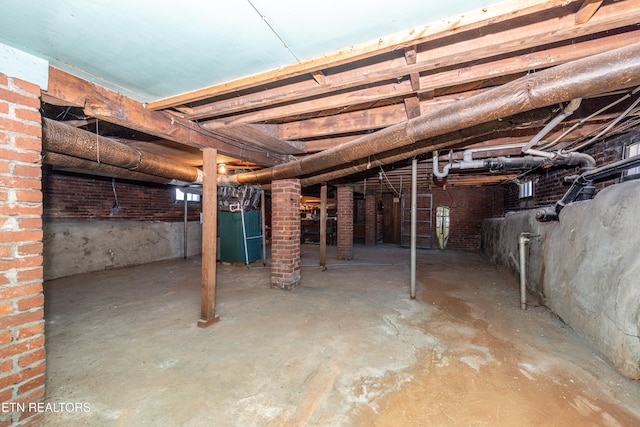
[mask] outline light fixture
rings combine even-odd
[[[219,164],[218,171],[219,173],[224,174],[226,173],[226,165],[224,163],[220,163],[222,164]]]

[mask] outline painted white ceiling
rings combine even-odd
[[[496,2],[489,0],[453,0],[441,1],[419,0],[198,0],[0,0],[0,42],[47,60],[53,65],[144,102],[163,98],[284,66],[398,32],[462,14]]]

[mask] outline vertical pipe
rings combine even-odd
[[[411,277],[410,299],[415,299],[416,295],[416,255],[417,233],[417,158],[413,158],[412,163],[412,176],[411,199]]]
[[[530,239],[527,236],[530,234],[526,232],[522,232],[519,237],[518,243],[519,247],[520,279],[520,300],[521,310],[526,310],[526,246]]]
[[[184,221],[183,244],[183,258],[185,259],[187,258],[188,242],[187,230],[188,228],[188,205],[187,194],[185,191],[184,196]]]
[[[265,192],[263,188],[261,191],[261,223],[262,245],[262,260],[263,266],[266,266],[266,220],[265,216],[266,212],[265,201]]]
[[[320,221],[320,249],[319,270],[322,271],[326,270],[326,234],[327,212],[327,184],[323,183],[321,186],[321,192]],[[365,187],[366,185],[366,179],[365,181]]]

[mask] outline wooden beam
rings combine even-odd
[[[583,24],[589,21],[601,6],[604,0],[585,0],[578,11],[575,15],[575,23],[578,25]]]
[[[330,116],[304,120],[295,122],[290,122],[279,125],[281,138],[286,140],[293,139],[299,139],[353,132],[360,132],[378,129],[407,120],[406,110],[404,104],[392,105]],[[464,93],[444,96],[421,102],[420,108],[423,113],[433,108],[440,108],[451,103],[464,99],[479,93],[485,90],[477,90]]]
[[[305,61],[236,80],[215,85],[148,103],[145,106],[152,111],[230,93],[264,84],[270,83],[359,60],[394,50],[409,45],[420,44],[435,38],[439,38],[469,30],[484,27],[490,23],[498,23],[514,19],[520,19],[525,16],[546,10],[566,5],[566,0],[513,0],[508,2],[487,6],[455,18],[444,20],[421,27],[398,33]]]
[[[217,238],[217,151],[212,148],[205,148],[203,151],[203,164],[204,176],[202,200],[202,212],[203,216],[202,233],[202,277],[201,300],[201,317],[197,324],[198,327],[205,328],[220,320],[215,312],[216,296],[216,270],[217,266],[216,262]]]
[[[266,153],[248,149],[239,144],[233,145],[219,138],[215,138],[191,121],[169,116],[163,113],[146,110],[139,102],[61,70],[50,66],[49,75],[48,89],[45,93],[48,99],[52,98],[71,105],[85,108],[85,114],[132,129],[147,133],[158,137],[194,147],[214,147],[229,156],[266,166],[272,166],[278,163],[277,157]]]
[[[443,67],[450,67],[473,61],[480,61],[498,54],[520,51],[600,32],[635,24],[640,20],[640,10],[629,9],[618,3],[603,6],[597,19],[579,27],[574,26],[574,7],[567,7],[556,12],[564,15],[556,15],[550,12],[537,20],[500,31],[487,31],[456,36],[455,42],[439,46],[434,43],[428,50],[428,54],[418,59],[415,64],[408,65],[404,57],[393,59],[327,76],[325,85],[320,86],[313,80],[297,82],[277,88],[264,91],[260,91],[240,97],[218,101],[193,108],[193,114],[188,118],[196,119],[230,114],[252,108],[263,108],[274,104],[292,101],[304,97],[310,97],[393,79],[399,76],[428,71]]]
[[[403,81],[384,86],[377,86],[347,93],[340,93],[336,95],[330,95],[323,98],[300,102],[252,112],[241,114],[218,120],[212,120],[206,122],[202,125],[208,129],[217,129],[224,126],[232,126],[244,123],[250,123],[259,122],[320,111],[325,110],[376,101],[390,97],[402,96],[407,95],[413,92],[409,81]]]
[[[606,37],[529,52],[518,56],[482,62],[437,73],[428,73],[421,77],[417,72],[409,73],[410,81],[395,82],[383,85],[346,92],[314,99],[227,117],[223,119],[208,121],[206,126],[212,129],[227,125],[273,120],[292,115],[309,113],[348,106],[399,96],[405,96],[414,92],[427,93],[437,89],[510,75],[560,64],[640,41],[640,29]],[[249,95],[249,106],[254,107],[254,95]],[[201,118],[198,113],[190,118]],[[262,107],[268,104],[264,102],[260,102]],[[311,88],[311,94],[318,91]],[[397,73],[405,73],[401,69]],[[267,93],[267,98],[273,94]]]

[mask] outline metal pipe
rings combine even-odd
[[[263,266],[266,266],[266,220],[265,216],[266,214],[265,197],[265,193],[264,189],[261,189],[261,222],[262,244],[262,260]]]
[[[586,193],[586,199],[592,198],[595,190],[592,183],[606,179],[625,170],[640,166],[640,154],[629,158],[614,162],[598,168],[591,168],[577,177],[572,177],[573,181],[571,186],[559,201],[552,207],[546,207],[539,210],[536,214],[536,219],[541,222],[555,221],[559,220],[559,214],[564,207],[568,204],[576,201],[578,197]]]
[[[188,225],[188,199],[187,194],[188,194],[185,190],[184,197],[184,221],[183,244],[183,258],[187,260],[187,251],[188,239],[187,235]]]
[[[410,299],[416,299],[416,257],[417,235],[417,157],[412,160],[412,172],[411,201],[411,264],[410,268],[411,272]]]
[[[355,140],[301,159],[261,170],[234,175],[238,183],[259,183],[312,174],[348,163],[378,153],[409,145],[421,140],[538,108],[597,93],[621,89],[640,84],[640,43],[634,44],[570,62],[525,76],[503,85],[438,109],[431,110],[420,116],[364,136]]]
[[[518,244],[519,248],[520,278],[520,300],[521,310],[526,310],[526,293],[527,289],[526,284],[526,247],[530,240],[529,237],[531,233],[527,232],[522,232],[519,237]]]
[[[203,183],[203,172],[198,168],[178,163],[169,159],[151,153],[147,153],[111,139],[107,138],[48,119],[43,118],[42,125],[42,138],[44,150],[63,154],[113,166],[128,170],[191,183]]]

